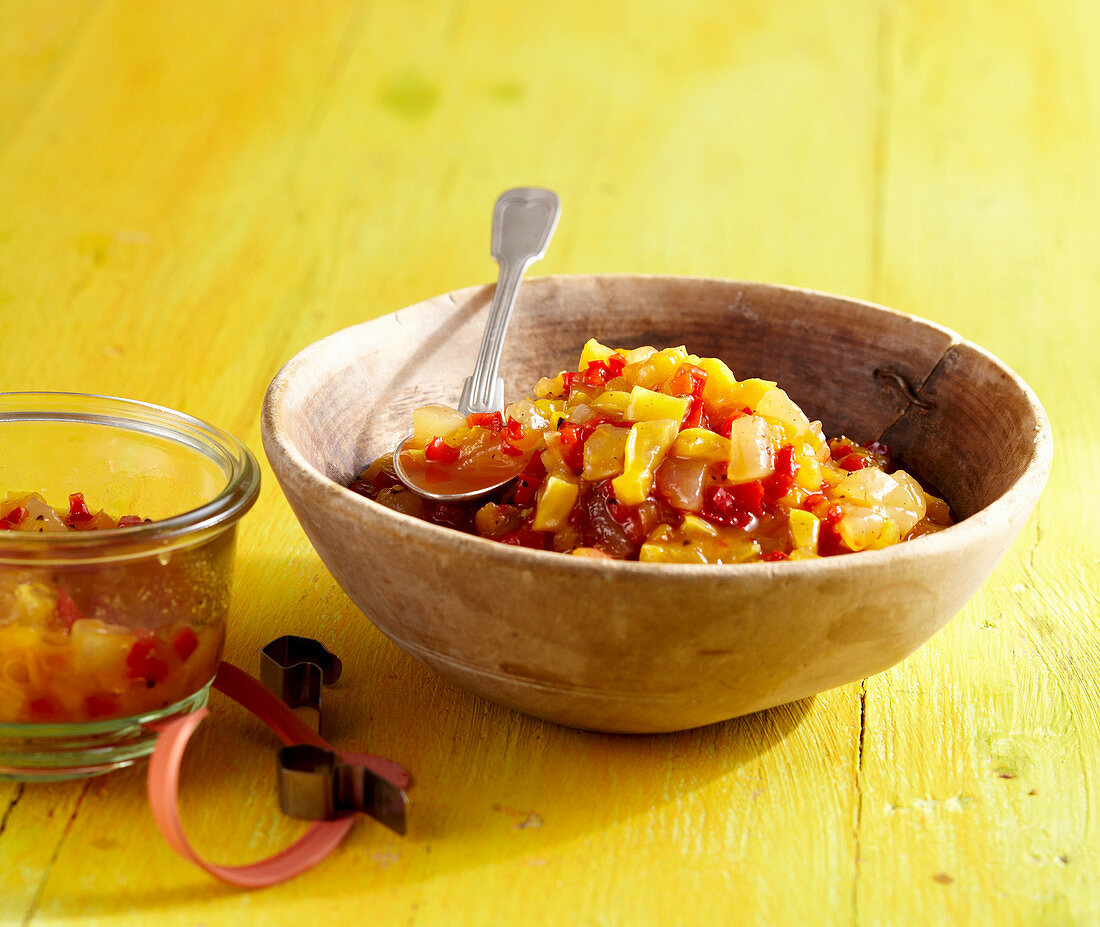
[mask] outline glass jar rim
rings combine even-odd
[[[215,497],[196,507],[160,520],[125,527],[82,532],[0,532],[0,562],[103,558],[121,558],[171,546],[183,539],[189,540],[230,528],[256,501],[260,487],[260,467],[254,454],[234,435],[189,414],[149,402],[90,393],[47,391],[0,392],[0,425],[11,422],[55,422],[99,425],[150,434],[186,447],[219,465],[227,477],[223,488]]]

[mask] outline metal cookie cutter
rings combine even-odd
[[[270,642],[261,651],[260,680],[291,708],[307,706],[318,712],[318,731],[322,731],[322,686],[335,684],[342,672],[342,662],[319,642],[313,639],[286,634]]]
[[[405,813],[407,798],[403,788],[369,768],[380,761],[399,770],[391,761],[363,754],[341,754],[314,743],[299,743],[283,747],[278,752],[277,776],[280,807],[289,816],[314,820],[332,820],[353,812],[364,812],[401,835],[406,833]],[[324,685],[331,685],[339,679],[343,668],[340,660],[319,642],[310,638],[287,635],[270,642],[261,651],[261,681],[290,708],[308,706],[318,711],[318,732],[322,723],[321,698]]]
[[[280,806],[284,813],[296,817],[317,820],[331,820],[350,812],[364,812],[395,832],[404,836],[406,830],[405,813],[407,801],[405,791],[361,765],[345,762],[332,751],[309,744],[298,744],[281,748],[278,753]]]

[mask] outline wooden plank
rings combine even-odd
[[[1056,433],[1056,464],[1038,511],[997,572],[962,614],[927,647],[893,671],[868,683],[858,913],[861,923],[895,923],[900,908],[910,923],[1089,923],[1100,917],[1100,888],[1094,860],[1100,844],[1092,794],[1100,767],[1100,730],[1095,685],[1100,663],[1097,587],[1098,537],[1092,505],[1079,503],[1098,477],[1095,434],[1080,427],[1099,399],[1095,258],[1100,240],[1095,214],[1100,188],[1095,176],[1100,90],[1091,47],[1100,25],[1095,4],[904,4],[887,23],[889,131],[885,144],[879,298],[950,325],[1001,356],[1025,377],[1048,407]]]

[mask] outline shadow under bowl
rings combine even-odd
[[[1015,538],[1040,495],[1053,457],[1050,426],[1036,397],[1012,371],[988,353],[941,326],[865,302],[788,287],[714,279],[615,275],[531,278],[521,289],[501,368],[508,397],[526,396],[538,377],[571,368],[589,336],[616,347],[687,345],[689,352],[725,359],[737,376],[773,379],[831,435],[887,442],[900,464],[947,498],[959,523],[940,533],[882,550],[808,561],[709,566],[604,562],[506,546],[436,526],[389,510],[344,487],[407,431],[413,409],[428,402],[453,403],[476,354],[493,288],[485,285],[452,292],[336,333],[304,349],[280,370],[267,391],[262,418],[263,444],[280,484],[314,548],[352,601],[400,648],[461,686],[502,705],[569,726],[615,732],[656,732],[688,729],[789,702],[888,669],[921,645],[967,602]]]

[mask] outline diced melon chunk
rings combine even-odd
[[[849,473],[836,487],[833,495],[839,500],[849,500],[867,506],[884,503],[887,496],[898,489],[898,483],[888,474],[876,467],[869,467]]]
[[[795,485],[811,493],[820,491],[823,477],[822,468],[816,457],[796,454],[796,461],[798,468],[795,474]]]
[[[633,364],[639,364],[643,362],[653,355],[657,353],[656,349],[651,346],[642,346],[637,348],[626,351],[624,355],[628,365]]]
[[[736,406],[745,406],[754,411],[760,401],[766,393],[776,388],[776,382],[754,378],[750,378],[737,383],[735,388],[731,392],[731,399]]]
[[[629,434],[628,429],[608,424],[601,424],[595,428],[585,443],[583,451],[583,477],[590,481],[598,481],[618,475],[623,471],[626,444]]]
[[[925,516],[926,508],[924,492],[912,477],[904,471],[897,471],[893,474],[888,474],[875,467],[868,467],[848,474],[834,489],[834,497],[869,506],[883,507],[885,515],[895,522],[900,533],[905,535]]]
[[[788,441],[802,440],[810,431],[810,422],[804,413],[789,397],[784,390],[776,388],[765,393],[756,406],[756,413],[779,423],[783,428]]]
[[[527,428],[540,432],[557,427],[561,420],[564,409],[563,401],[544,399],[525,399],[509,405],[505,411],[505,418],[513,418]]]
[[[708,375],[703,388],[702,395],[704,402],[713,407],[722,407],[728,405],[732,394],[737,385],[737,381],[731,369],[721,360],[717,358],[701,358],[696,365]]]
[[[581,353],[578,367],[578,371],[583,372],[587,369],[588,364],[597,361],[606,361],[614,352],[614,350],[601,344],[595,338],[590,338],[583,347]]]
[[[901,533],[897,522],[878,511],[847,504],[843,516],[836,526],[843,542],[853,551],[882,548],[897,543],[901,540]]]
[[[456,410],[443,405],[426,405],[415,410],[413,414],[414,426],[413,443],[423,446],[427,445],[435,437],[447,438],[460,428],[466,426],[466,418]]]
[[[657,389],[673,375],[683,358],[670,356],[667,350],[654,353],[640,363],[627,365],[624,369],[623,376],[631,383],[649,389]]]
[[[772,474],[775,468],[775,453],[767,423],[760,417],[753,415],[735,419],[731,424],[730,453],[726,476],[733,482],[738,483],[761,479]]]
[[[690,514],[685,516],[680,528],[683,535],[688,538],[700,538],[713,537],[717,536],[718,532],[715,526],[708,521],[695,515]]]
[[[621,415],[625,412],[631,397],[631,393],[621,390],[606,390],[590,401],[591,407],[601,412]]]
[[[678,434],[674,443],[672,452],[677,456],[692,459],[698,459],[718,462],[728,460],[730,451],[730,441],[723,436],[704,428],[686,428]]]
[[[73,623],[71,631],[71,642],[76,663],[89,675],[99,675],[104,678],[125,677],[125,661],[134,643],[133,633],[97,619],[80,619]]]
[[[579,493],[579,485],[550,474],[545,480],[539,490],[536,510],[532,526],[535,531],[552,531],[561,528],[566,522]]]
[[[811,512],[795,509],[790,512],[788,518],[788,528],[792,547],[817,551],[821,521]]]
[[[629,401],[623,413],[625,421],[636,422],[662,420],[673,420],[678,427],[691,405],[691,399],[687,397],[674,397],[636,385],[631,392]]]
[[[672,444],[678,431],[678,421],[666,420],[640,421],[631,427],[625,449],[623,473],[612,481],[612,487],[618,499],[628,505],[640,505],[648,496],[651,489],[656,469]]]
[[[11,610],[20,622],[34,626],[46,626],[54,610],[57,596],[51,589],[42,583],[26,582],[16,586],[13,592],[13,601]]]

